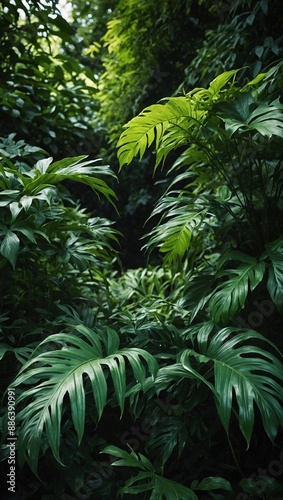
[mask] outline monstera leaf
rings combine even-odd
[[[246,262],[240,265],[238,268],[221,271],[218,277],[228,276],[228,280],[224,281],[218,286],[216,291],[210,300],[209,306],[211,315],[215,323],[221,322],[225,322],[232,318],[236,312],[244,307],[249,290],[254,290],[258,284],[262,281],[265,270],[265,262],[257,262],[257,260],[251,257],[247,256]]]
[[[275,241],[268,244],[266,252],[263,254],[263,258],[269,260],[269,265],[267,285],[268,290],[271,298],[278,309],[282,312],[283,308],[283,242],[282,238]]]
[[[167,417],[165,421],[161,422],[150,434],[149,438],[146,444],[146,448],[150,455],[153,453],[160,461],[162,466],[169,458],[176,447],[177,447],[179,457],[186,444],[188,430],[184,418],[172,416],[173,417]]]
[[[260,341],[270,344],[264,337],[257,332],[251,330],[243,331],[239,329],[225,328],[213,335],[210,328],[206,328],[206,339],[204,338],[205,332],[202,327],[197,348],[183,351],[180,361],[184,369],[188,371],[190,375],[206,383],[213,392],[220,419],[227,433],[229,432],[229,426],[234,397],[237,402],[238,408],[237,414],[240,428],[243,435],[249,445],[254,425],[255,413],[255,406],[257,406],[261,414],[264,429],[271,440],[275,438],[279,428],[282,424],[283,416],[282,404],[283,400],[282,386],[283,376],[283,365],[272,353],[257,346]],[[201,365],[213,366],[214,386],[208,381],[209,375],[201,376]],[[191,362],[192,357],[199,364],[198,369]],[[206,373],[211,373],[206,368]]]
[[[218,114],[225,124],[225,128],[230,138],[238,131],[240,132],[255,131],[259,132],[260,134],[269,138],[275,136],[283,138],[283,106],[278,100],[269,105],[266,103],[259,103],[255,101],[251,93],[245,92],[240,94],[232,100],[219,103],[216,104],[215,109]]]
[[[33,471],[36,471],[38,458],[44,432],[48,443],[56,459],[60,461],[59,452],[61,425],[62,417],[66,403],[65,399],[69,396],[73,424],[80,442],[84,434],[85,414],[85,376],[89,379],[92,389],[98,420],[102,414],[107,402],[109,378],[110,373],[114,390],[114,397],[123,413],[125,400],[127,372],[126,365],[127,361],[135,379],[143,386],[146,376],[146,366],[152,376],[156,374],[158,366],[153,356],[141,349],[135,348],[119,349],[119,339],[117,333],[108,327],[99,333],[81,325],[75,325],[73,333],[61,333],[52,335],[43,341],[37,349],[42,349],[46,344],[55,343],[62,348],[46,351],[32,357],[23,367],[14,383],[15,388],[21,384],[22,390],[17,400],[17,404],[24,403],[25,407],[18,413],[18,420],[21,424],[19,432],[19,462],[28,461]],[[31,387],[23,389],[27,385]]]
[[[152,464],[143,454],[132,452],[130,454],[115,446],[109,445],[103,449],[102,453],[107,453],[119,459],[111,463],[114,466],[119,466],[132,467],[141,470],[136,475],[127,480],[125,486],[121,488],[121,493],[130,494],[135,495],[147,491],[151,491],[150,500],[199,500],[194,490],[206,491],[223,490],[233,493],[232,487],[228,481],[220,477],[210,477],[204,478],[201,482],[194,480],[190,488],[158,474],[157,474]]]
[[[136,494],[147,491],[152,491],[150,498],[150,500],[197,500],[198,498],[193,490],[177,482],[168,479],[156,473],[152,464],[143,454],[134,452],[128,453],[115,446],[110,445],[103,449],[102,453],[106,453],[118,458],[119,459],[112,463],[113,466],[123,466],[136,468],[142,470],[138,474],[129,479],[121,489],[121,493]]]

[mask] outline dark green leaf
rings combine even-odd
[[[11,231],[7,231],[6,235],[4,239],[1,244],[0,251],[0,252],[11,264],[14,269],[15,269],[16,262],[19,250],[20,242],[20,241],[17,235]]]

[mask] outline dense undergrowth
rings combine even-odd
[[[154,146],[155,170],[163,166],[172,181],[155,206],[152,215],[152,228],[144,240],[145,250],[161,254],[160,264],[122,271],[120,266],[119,233],[108,219],[92,216],[74,200],[65,182],[85,184],[98,196],[115,205],[115,194],[106,181],[114,175],[108,167],[82,156],[54,161],[42,150],[10,137],[1,143],[0,189],[1,221],[1,384],[4,392],[1,417],[2,439],[2,463],[6,466],[9,455],[6,399],[8,387],[16,388],[17,494],[19,498],[85,498],[202,499],[281,499],[283,492],[280,477],[283,468],[282,445],[282,306],[283,300],[282,175],[283,106],[280,101],[282,84],[282,62],[242,85],[238,80],[239,70],[223,72],[205,88],[197,88],[180,97],[171,97],[148,107],[128,123],[118,142],[118,156],[121,168]]]

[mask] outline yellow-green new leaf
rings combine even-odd
[[[163,100],[165,104],[155,104],[144,109],[141,113],[125,125],[126,129],[121,135],[117,144],[118,152],[118,156],[120,167],[131,162],[135,156],[143,157],[145,150],[155,142],[157,151],[161,141],[166,133],[178,126],[185,120],[187,126],[201,122],[207,111],[197,109],[197,104],[187,97],[171,97]]]

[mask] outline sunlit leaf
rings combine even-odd
[[[102,452],[110,454],[120,459],[113,462],[112,465],[119,466],[134,467],[142,470],[144,472],[140,472],[128,480],[126,482],[125,486],[121,488],[121,493],[136,494],[146,491],[152,491],[150,498],[152,500],[197,500],[196,494],[189,488],[177,482],[168,479],[155,473],[152,464],[145,456],[140,453],[131,452],[130,454],[113,445],[105,447]]]
[[[195,125],[201,122],[207,111],[203,110],[198,110],[196,106],[186,97],[180,97],[176,98],[169,98],[164,100],[164,104],[158,104],[147,107],[136,117],[131,120],[126,126],[126,130],[122,134],[117,144],[120,167],[131,162],[135,156],[139,155],[142,159],[146,149],[155,142],[157,150],[159,148],[161,139],[164,140],[164,135],[182,120],[186,120],[187,124]]]

